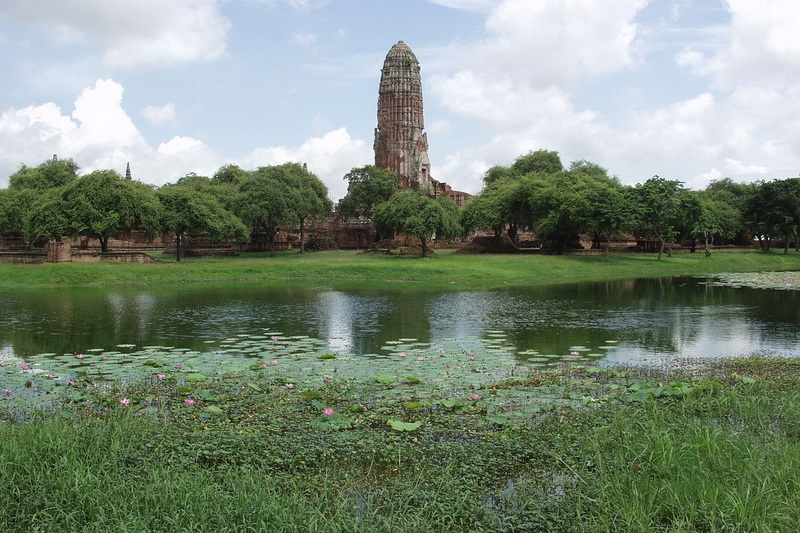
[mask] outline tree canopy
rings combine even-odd
[[[444,197],[432,198],[417,191],[405,190],[395,194],[376,208],[374,216],[374,220],[377,230],[383,232],[398,232],[418,238],[420,242],[421,253],[424,258],[429,250],[427,243],[435,237],[447,239],[457,237],[463,232],[459,222],[458,209],[451,199]]]
[[[24,165],[15,173],[9,177],[9,190],[31,189],[36,190],[45,190],[67,185],[78,178],[78,172],[79,168],[72,159],[66,159],[60,160],[55,158],[46,161],[35,167],[28,167]]]
[[[263,231],[266,236],[271,256],[275,251],[275,242],[278,226],[286,224],[293,224],[299,222],[296,211],[292,207],[299,202],[299,192],[292,189],[276,167],[260,167],[251,174],[240,186],[234,205],[234,210],[241,220],[255,231]]]
[[[170,185],[160,188],[156,193],[162,208],[162,215],[161,222],[164,229],[174,234],[176,238],[176,254],[178,262],[183,258],[185,246],[184,242],[187,234],[203,235],[212,239],[222,241],[231,239],[248,240],[249,236],[248,229],[239,218],[229,211],[211,194],[191,188],[185,185]]]
[[[92,172],[48,193],[45,200],[38,202],[28,219],[26,230],[28,238],[59,238],[64,235],[94,237],[100,241],[102,252],[108,252],[108,239],[120,232],[138,227],[152,237],[160,231],[160,206],[151,187],[138,182],[126,180],[114,171],[106,170]]]
[[[339,208],[340,212],[347,216],[361,215],[371,220],[378,205],[388,200],[398,189],[398,179],[394,174],[371,165],[355,168],[343,177],[349,181],[348,193],[346,197],[340,201]]]

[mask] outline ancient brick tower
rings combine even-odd
[[[428,148],[427,136],[424,132],[423,103],[419,62],[413,52],[403,41],[399,41],[387,54],[382,70],[379,92],[378,107],[378,125],[375,131],[374,149],[375,153],[375,166],[395,173],[398,177],[400,188],[413,188],[433,193],[433,184],[430,175],[430,163],[427,152]]]

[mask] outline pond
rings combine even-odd
[[[800,291],[778,291],[717,286],[705,278],[664,278],[480,291],[349,288],[239,284],[99,289],[55,289],[0,292],[0,360],[24,362],[36,356],[129,351],[145,347],[206,353],[236,352],[236,339],[272,337],[303,339],[304,347],[325,353],[366,358],[384,357],[409,348],[469,351],[498,349],[519,359],[550,364],[565,361],[621,362],[647,364],[678,358],[719,357],[764,353],[785,356],[800,354]],[[241,355],[252,356],[260,351],[241,349]]]

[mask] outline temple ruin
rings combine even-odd
[[[427,135],[424,130],[423,100],[420,65],[413,51],[403,41],[399,41],[388,52],[382,68],[379,89],[377,117],[378,121],[374,140],[375,166],[394,173],[398,178],[400,189],[410,188],[420,190],[432,196],[449,196],[459,205],[463,205],[469,195],[463,192],[455,191],[445,183],[439,182],[431,177]]]

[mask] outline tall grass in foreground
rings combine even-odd
[[[626,387],[637,379],[634,373],[569,371],[568,381],[557,375],[551,383],[562,383],[564,395],[585,394],[602,402],[589,402],[586,409],[554,407],[518,425],[492,425],[479,410],[430,408],[423,431],[395,433],[383,423],[335,429],[301,423],[309,404],[300,399],[276,402],[265,387],[245,387],[225,405],[231,414],[223,419],[165,413],[165,417],[134,416],[129,409],[86,409],[69,420],[59,417],[35,418],[24,424],[0,423],[0,531],[386,531],[796,531],[800,522],[800,364],[796,361],[756,360],[728,363],[736,369],[710,370],[704,379],[648,374],[647,380],[687,380],[693,392],[686,395],[655,397],[645,401],[624,401]],[[344,402],[351,400],[372,409],[410,416],[401,399],[377,406],[369,403],[370,385],[333,391]],[[531,382],[518,378],[510,387],[540,387],[548,378],[538,374]],[[148,385],[137,384],[140,394]]]
[[[747,532],[796,530],[800,524],[800,451],[797,393],[785,405],[786,398],[767,398],[747,393],[736,395],[722,394],[721,403],[692,399],[673,409],[664,410],[652,405],[638,409],[634,417],[616,421],[607,436],[610,440],[596,452],[596,469],[592,476],[595,493],[584,495],[581,506],[595,528],[605,531],[644,531],[658,529],[674,531],[740,531]]]

